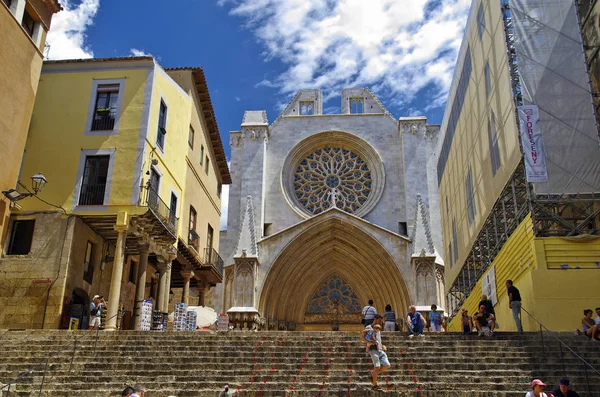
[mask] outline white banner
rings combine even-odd
[[[497,304],[496,282],[495,277],[495,266],[492,266],[489,270],[484,276],[482,282],[482,295],[487,295],[488,300],[490,300],[494,306]]]
[[[542,136],[540,128],[539,109],[537,105],[518,106],[518,111],[520,127],[520,132],[526,169],[526,178],[528,182],[548,182],[548,175],[542,141]]]

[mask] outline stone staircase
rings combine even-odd
[[[565,367],[563,371],[559,344],[545,338],[544,351],[539,334],[522,334],[500,333],[491,338],[453,334],[439,334],[410,339],[404,333],[383,333],[383,339],[388,348],[392,368],[379,381],[385,392],[370,391],[369,370],[372,365],[356,332],[273,332],[220,334],[205,332],[190,333],[126,332],[45,331],[30,330],[26,331],[0,331],[0,383],[6,383],[28,369],[34,370],[12,385],[9,395],[5,389],[3,396],[118,396],[125,386],[140,383],[148,389],[147,396],[216,397],[226,383],[237,396],[265,397],[310,396],[326,397],[371,396],[383,394],[414,397],[449,396],[522,397],[529,389],[528,384],[532,378],[540,378],[554,387],[562,376],[567,376],[582,396],[600,396],[600,376],[587,370],[591,393],[587,393],[586,372],[578,360],[564,349]],[[600,368],[600,343],[592,343],[586,337],[561,334],[561,338],[596,368]],[[43,392],[39,393],[43,381]]]

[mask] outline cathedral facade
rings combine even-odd
[[[299,91],[276,120],[269,122],[265,111],[245,111],[240,131],[230,132],[232,185],[230,186],[227,231],[221,232],[221,255],[225,262],[223,282],[208,294],[206,303],[229,315],[231,324],[240,329],[279,329],[296,330],[353,329],[360,325],[362,307],[372,298],[379,312],[383,312],[386,304],[390,304],[399,317],[404,317],[410,304],[444,306],[443,262],[437,251],[442,252],[435,151],[440,126],[428,125],[425,117],[394,118],[368,88],[354,88],[342,90],[342,114],[322,114],[323,97],[320,90]]]

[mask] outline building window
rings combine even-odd
[[[100,131],[113,130],[115,124],[117,108],[117,104],[119,93],[119,84],[108,84],[104,85],[98,85],[93,118],[91,126],[91,131]]]
[[[448,215],[449,211],[449,202],[448,197],[447,195],[445,199],[446,207],[446,212]]]
[[[22,26],[30,37],[33,38],[35,27],[36,22],[31,15],[26,9],[24,13],[22,21]]]
[[[486,95],[486,99],[490,97],[489,96],[491,91],[491,80],[489,62],[486,62],[485,68],[484,71],[485,85]]]
[[[165,103],[161,100],[159,111],[157,138],[156,142],[159,147],[164,151],[165,137],[166,133],[167,133],[166,129],[167,113],[167,107]]]
[[[272,223],[264,223],[263,226],[263,236],[269,236],[271,233],[272,235]]]
[[[362,114],[364,111],[364,100],[361,98],[351,98],[349,99],[350,103],[350,113],[353,114]]]
[[[314,102],[310,101],[306,101],[308,102],[300,102],[300,115],[312,115],[314,114],[313,110],[314,106]]]
[[[485,16],[485,12],[483,4],[483,1],[482,1],[478,10],[477,17],[477,22],[479,38],[481,39],[486,28]]]
[[[467,47],[461,73],[454,98],[452,104],[451,111],[447,123],[446,132],[441,150],[437,167],[438,175],[438,184],[440,184],[444,173],[450,150],[457,125],[459,120],[466,95],[472,71],[472,62],[470,54],[470,48]]]
[[[407,222],[399,222],[399,234],[405,236],[409,235],[408,234],[407,226]]]
[[[470,226],[475,219],[476,213],[476,205],[475,201],[474,192],[472,171],[470,167],[466,177],[465,186],[466,196],[468,215],[468,222]]]
[[[92,285],[94,271],[93,258],[94,244],[89,241],[87,243],[84,260],[84,267],[83,280]]]
[[[188,245],[192,246],[198,253],[199,251],[199,237],[196,232],[197,218],[197,213],[194,207],[190,206],[189,222],[189,226]]]
[[[495,117],[493,112],[491,112],[490,118],[488,121],[488,130],[489,148],[493,175],[495,176],[497,172],[501,166],[501,160],[500,156],[498,139],[496,126],[496,122]]]
[[[203,165],[204,155],[204,147],[205,146],[201,145],[200,152],[200,159],[199,164],[202,165]]]
[[[194,138],[195,132],[192,126],[190,126],[189,131],[188,143],[190,147],[191,148],[193,149],[194,142]]]
[[[169,210],[169,216],[171,223],[176,224],[177,214],[177,208],[178,198],[176,194],[172,192],[171,193],[170,205]]]
[[[453,240],[452,244],[453,248],[453,252],[451,252],[451,259],[454,264],[458,261],[458,238],[455,220],[453,218],[452,225],[452,238]]]
[[[222,190],[222,186],[221,182],[218,182],[217,185],[217,197],[220,198],[221,198]]]
[[[452,241],[449,245],[448,249],[448,253],[449,263],[450,268],[452,268],[454,263],[453,262],[453,256],[452,245]]]
[[[78,205],[103,205],[108,175],[109,162],[110,156],[106,155],[107,156],[86,156],[86,159],[81,188]]]
[[[129,276],[129,282],[133,284],[136,284],[138,262],[132,260],[130,261]]]
[[[207,234],[207,249],[210,251],[213,247],[213,240],[214,230],[210,224],[208,225]]]
[[[205,173],[208,174],[209,170],[209,160],[208,156],[206,156],[204,166]]]
[[[8,246],[7,255],[26,255],[30,252],[34,229],[35,224],[35,220],[14,220]]]

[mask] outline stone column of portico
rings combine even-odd
[[[171,262],[169,262],[166,275],[165,276],[165,287],[164,300],[163,307],[165,312],[169,312],[170,289],[171,281],[171,272],[172,266]]]
[[[142,304],[145,298],[146,280],[146,275],[149,252],[149,245],[141,243],[139,247],[140,257],[137,274],[136,283],[135,308],[134,321],[135,329],[138,330],[140,329],[140,316]]]
[[[165,261],[159,260],[158,266],[159,272],[158,290],[157,299],[157,309],[161,312],[165,312],[169,307],[165,308],[164,304],[165,300],[165,294],[168,300],[168,291],[166,291],[166,282],[168,271],[170,268],[170,263]]]
[[[199,281],[198,282],[198,289],[197,287],[198,295],[198,306],[204,306],[204,295],[206,287],[206,286],[203,282]]]
[[[126,238],[126,234],[127,226],[123,225],[114,226],[118,234],[114,259],[109,294],[109,298],[107,306],[107,318],[105,326],[105,330],[112,331],[116,330],[117,326],[117,315],[120,304],[120,294],[121,290],[124,261],[124,249]]]
[[[437,277],[436,266],[435,257],[432,262],[432,272],[434,295],[434,301],[436,305],[437,306],[441,306],[442,301],[438,301],[438,290]]]
[[[182,302],[189,305],[189,301],[190,281],[193,276],[194,276],[194,272],[190,270],[185,270],[181,272],[181,274],[184,280],[184,283],[182,293]]]

